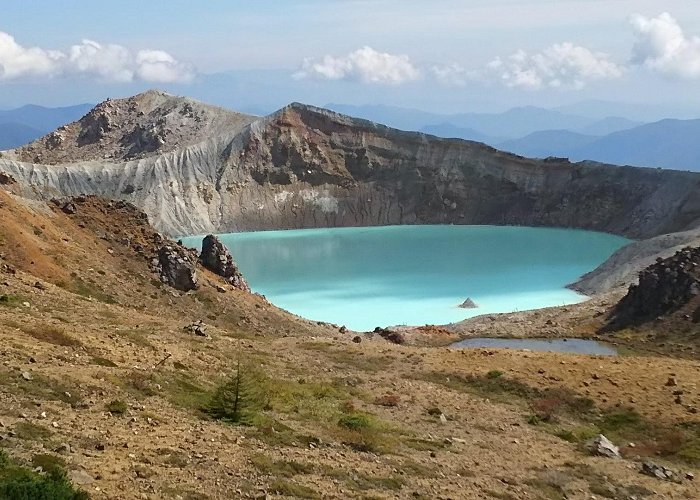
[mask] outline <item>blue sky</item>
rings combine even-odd
[[[590,99],[682,105],[700,109],[700,14],[696,0],[435,0],[431,1],[397,0],[208,1],[198,3],[184,0],[99,2],[79,0],[21,2],[0,0],[0,108],[31,102],[56,105],[95,101],[157,87],[225,105],[263,111],[293,100],[363,104],[386,103],[438,111],[496,110],[518,105],[555,106]]]

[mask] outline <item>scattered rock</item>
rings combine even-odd
[[[343,334],[346,333],[347,333],[348,330],[346,326],[342,326],[339,328],[339,332]]]
[[[402,333],[398,332],[392,330],[379,327],[375,327],[374,333],[378,334],[383,338],[395,344],[401,345],[405,344],[406,340],[404,335]]]
[[[641,471],[643,474],[663,480],[676,481],[678,480],[676,472],[664,466],[658,465],[650,461],[645,461],[642,465]]]
[[[71,453],[71,448],[69,444],[67,443],[61,443],[54,451],[61,454],[67,454]]]
[[[358,335],[354,337],[353,337],[352,341],[355,343],[360,343],[362,342],[362,338]]]
[[[591,452],[598,455],[605,456],[611,458],[621,458],[618,447],[616,446],[602,434],[598,434],[589,444],[588,447]]]
[[[33,379],[32,373],[24,371],[26,372],[22,372],[22,378],[27,381],[32,381]]]
[[[675,377],[669,377],[665,385],[669,387],[674,387],[678,385]]]
[[[14,184],[16,183],[16,179],[11,175],[4,172],[0,172],[0,185],[5,185]]]
[[[250,292],[250,288],[247,282],[235,264],[232,256],[224,244],[215,235],[207,235],[202,242],[202,248],[199,259],[203,266],[218,275],[223,277],[232,285],[236,288],[241,290]]]
[[[75,204],[71,202],[67,202],[62,205],[61,209],[65,214],[72,215],[76,213],[77,209]]]
[[[188,332],[194,334],[198,336],[206,337],[207,325],[201,320],[190,324],[184,327],[183,329]]]
[[[471,298],[467,298],[465,301],[458,306],[459,308],[470,309],[478,308],[478,306]]]
[[[696,478],[695,477],[694,473],[690,472],[686,472],[685,474],[685,478],[690,481],[692,481]]]

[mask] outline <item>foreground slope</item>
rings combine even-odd
[[[0,191],[0,439],[0,446],[16,460],[63,464],[72,479],[95,498],[259,498],[267,494],[306,498],[591,498],[697,498],[699,485],[683,476],[699,467],[700,429],[697,362],[657,357],[607,358],[490,350],[460,351],[395,345],[370,335],[358,343],[334,327],[301,320],[274,308],[259,297],[236,291],[202,269],[202,288],[184,295],[158,282],[144,253],[155,234],[133,207],[94,198],[75,199],[72,214],[51,206],[16,198]],[[241,361],[265,376],[267,398],[246,426],[222,422],[203,412],[216,390]],[[622,460],[589,455],[582,443],[599,430],[622,446]],[[645,457],[678,470],[679,484],[639,474],[640,463]],[[197,336],[182,327],[200,319],[209,325],[206,337]],[[680,389],[683,404],[672,403]],[[671,373],[675,386],[666,386]]]

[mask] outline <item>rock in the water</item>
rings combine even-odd
[[[677,476],[676,472],[666,467],[658,465],[650,461],[645,461],[642,465],[641,471],[643,474],[663,480],[675,481],[677,480]]]
[[[471,298],[467,298],[463,303],[459,305],[460,308],[471,309],[478,308],[478,306]]]
[[[202,250],[199,259],[204,266],[216,274],[223,277],[236,288],[245,291],[251,291],[248,284],[236,265],[230,253],[223,243],[215,235],[208,235],[203,239],[202,246]]]
[[[598,434],[589,444],[589,448],[591,452],[598,455],[605,456],[611,458],[621,458],[618,447],[616,446],[602,434]]]
[[[190,291],[198,288],[195,258],[184,248],[171,244],[166,244],[159,249],[158,254],[158,271],[162,280],[166,283],[175,288],[182,291]]]

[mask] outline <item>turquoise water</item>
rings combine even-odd
[[[471,338],[455,343],[450,347],[459,348],[497,348],[514,349],[549,352],[581,354],[613,356],[618,352],[612,347],[600,342],[582,339],[518,339],[496,338]]]
[[[377,326],[443,324],[459,321],[478,314],[517,311],[578,302],[586,298],[564,287],[598,265],[629,240],[608,234],[566,229],[489,226],[432,226],[428,225],[269,231],[220,235],[254,291],[265,295],[274,304],[306,318],[334,323],[359,331],[371,330]],[[468,296],[478,304],[478,309],[463,309],[458,307]],[[202,238],[192,237],[182,239],[188,245],[199,246]]]

